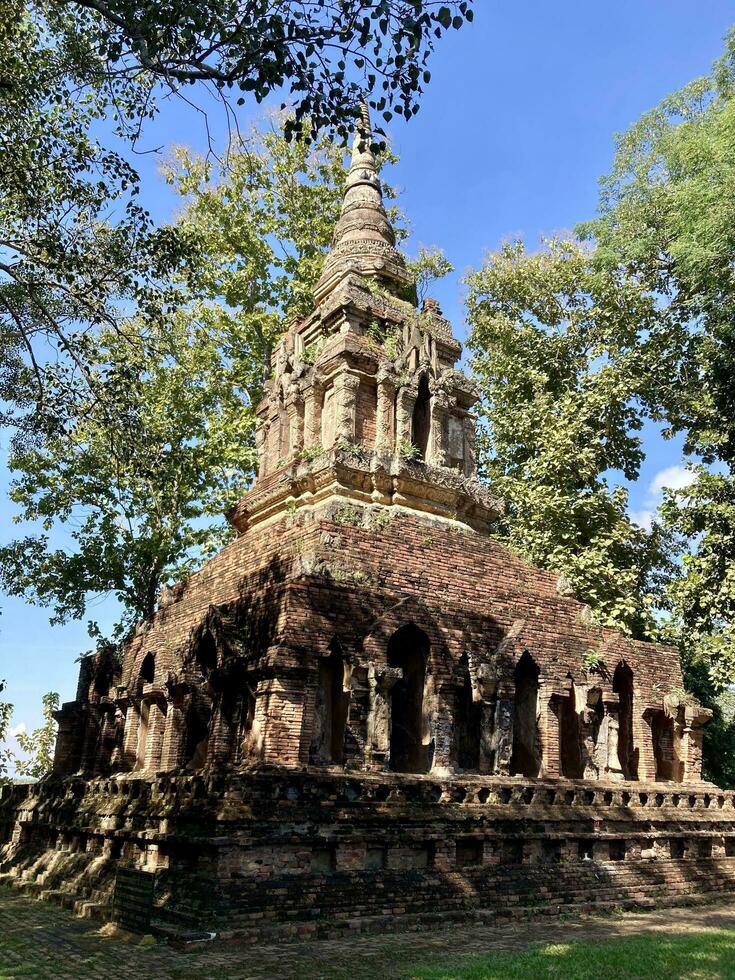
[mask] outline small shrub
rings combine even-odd
[[[323,344],[323,339],[320,339],[313,342],[306,347],[302,353],[301,359],[305,364],[313,365],[317,360]]]
[[[420,459],[420,449],[408,440],[404,438],[400,438],[396,446],[396,451],[400,458],[406,461],[414,461]]]
[[[322,446],[315,446],[306,448],[301,451],[300,456],[301,460],[307,463],[311,463],[323,455],[325,451]]]
[[[355,526],[360,526],[362,522],[362,515],[356,508],[348,504],[343,504],[334,513],[334,523]]]
[[[337,446],[339,450],[352,458],[360,462],[365,462],[369,455],[369,451],[361,444],[344,441]]]

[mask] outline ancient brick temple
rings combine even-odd
[[[531,567],[493,539],[488,530],[504,505],[475,476],[475,385],[455,366],[461,349],[435,301],[418,304],[386,213],[369,141],[356,139],[343,207],[309,317],[290,324],[273,357],[273,376],[259,411],[257,482],[229,516],[240,536],[189,580],[161,594],[159,611],[126,644],[121,663],[105,652],[83,661],[76,699],[61,709],[54,775],[36,786],[5,788],[0,803],[0,869],[31,890],[64,898],[80,910],[106,912],[117,867],[136,867],[154,874],[159,919],[246,937],[403,922],[589,903],[658,902],[731,888],[735,877],[734,796],[701,781],[702,728],[709,715],[684,689],[678,652],[597,627],[557,575]]]

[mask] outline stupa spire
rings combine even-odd
[[[342,209],[334,233],[332,249],[326,258],[322,275],[315,289],[315,298],[321,302],[347,273],[354,272],[380,280],[387,286],[401,286],[409,281],[404,258],[395,246],[396,236],[386,213],[376,160],[372,148],[372,129],[367,103],[361,103],[359,119],[356,124],[350,164],[346,180]]]
[[[385,211],[380,180],[372,147],[372,131],[368,106],[362,102],[360,109],[360,119],[355,128],[350,166],[347,177],[341,214],[334,233],[333,245],[348,241],[372,240],[385,242],[389,246],[395,246],[395,234]]]

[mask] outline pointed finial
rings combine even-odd
[[[384,206],[380,179],[372,146],[372,131],[368,105],[362,101],[356,122],[350,166],[347,175],[341,214],[335,228],[332,250],[326,258],[322,274],[315,290],[317,302],[326,295],[345,272],[352,271],[405,284],[408,278],[404,259],[395,247],[396,238]]]

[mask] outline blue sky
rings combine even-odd
[[[401,204],[413,223],[408,252],[422,245],[441,245],[457,271],[433,289],[460,338],[465,338],[461,277],[506,238],[520,236],[533,248],[541,235],[567,229],[595,214],[598,177],[609,170],[613,153],[613,134],[623,130],[667,94],[706,71],[722,49],[722,38],[735,17],[732,3],[717,0],[622,0],[605,4],[579,0],[527,0],[524,4],[476,0],[475,21],[441,42],[432,65],[432,79],[419,114],[408,124],[395,116],[389,133],[401,161],[388,177],[403,190]],[[16,706],[13,723],[31,728],[39,723],[42,693],[56,689],[65,701],[74,698],[77,671],[76,656],[90,648],[84,623],[50,627],[46,611],[3,596],[0,600],[0,677],[8,680],[8,697]],[[644,429],[648,457],[631,495],[631,507],[643,520],[659,498],[662,484],[675,485],[682,480],[680,443],[665,443],[654,428]],[[169,103],[145,134],[149,148],[181,143],[204,149],[205,133],[201,118],[181,104]],[[160,157],[150,154],[136,159],[144,180],[143,202],[159,221],[170,219],[178,201],[156,172]],[[0,454],[0,525],[3,541],[15,533],[10,521],[13,511],[5,496],[8,479]],[[103,623],[115,613],[109,603],[101,603],[92,613]],[[261,111],[245,106],[240,123],[245,128]]]

